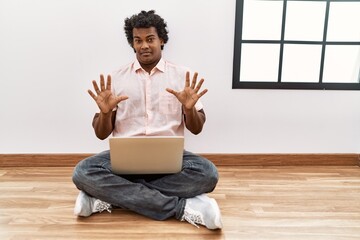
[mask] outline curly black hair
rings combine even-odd
[[[127,40],[131,47],[133,47],[133,28],[144,28],[155,27],[157,31],[158,36],[163,40],[164,44],[167,43],[168,39],[168,34],[167,25],[163,18],[162,19],[159,15],[155,14],[155,10],[146,11],[142,10],[139,14],[136,14],[124,20],[125,23],[124,28]],[[163,50],[163,46],[161,46],[162,51]]]

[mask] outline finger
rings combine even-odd
[[[166,91],[174,95],[177,95],[177,92],[172,89],[168,88],[166,88]]]
[[[199,91],[204,81],[204,79],[201,79],[194,90],[195,90],[196,93]]]
[[[196,84],[198,74],[199,73],[195,72],[192,80],[191,88],[194,89]]]
[[[122,101],[123,101],[129,98],[128,96],[117,96],[116,98],[116,102],[119,103]]]
[[[186,72],[186,78],[185,83],[185,87],[189,87],[190,85],[190,73],[188,72]]]
[[[108,75],[107,77],[106,90],[111,90],[111,75]]]
[[[208,89],[204,89],[203,91],[198,94],[198,98],[201,98],[204,94],[208,92]]]
[[[99,88],[95,80],[92,81],[92,83],[95,91],[99,96],[100,92]]]
[[[104,91],[105,89],[104,77],[101,73],[100,78],[100,87],[101,91]]]
[[[88,92],[92,98],[96,101],[97,97],[89,88]]]

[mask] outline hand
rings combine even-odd
[[[119,103],[124,100],[128,99],[128,97],[126,96],[115,96],[112,94],[111,87],[111,76],[109,75],[107,76],[107,80],[106,87],[105,89],[104,76],[100,74],[100,90],[95,80],[92,81],[96,95],[89,89],[88,92],[91,96],[96,102],[98,106],[102,113],[108,113],[112,111],[117,105]]]
[[[197,82],[197,78],[198,74],[196,71],[194,74],[191,85],[190,87],[190,73],[186,71],[185,87],[182,91],[178,92],[173,90],[173,89],[166,88],[167,91],[175,96],[182,104],[186,111],[187,110],[191,110],[195,105],[199,98],[203,96],[203,95],[209,90],[205,89],[199,93],[198,93],[205,79],[201,79],[198,84]]]

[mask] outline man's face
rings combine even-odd
[[[155,67],[158,62],[161,58],[161,47],[164,43],[162,39],[160,39],[158,35],[155,27],[151,27],[147,28],[133,28],[133,47],[136,52],[136,56],[143,68],[151,68]]]

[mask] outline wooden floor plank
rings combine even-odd
[[[218,185],[214,192],[209,195],[217,200],[222,212],[224,228],[222,231],[210,231],[203,227],[199,229],[185,222],[180,222],[174,219],[163,221],[155,221],[123,209],[116,209],[109,213],[95,214],[88,218],[76,218],[73,214],[74,203],[78,192],[71,181],[72,167],[9,167],[0,169],[0,240],[35,239],[157,239],[271,239],[281,240],[312,239],[337,240],[360,239],[360,168],[356,166],[309,166],[265,167],[231,166],[219,166],[220,180]]]

